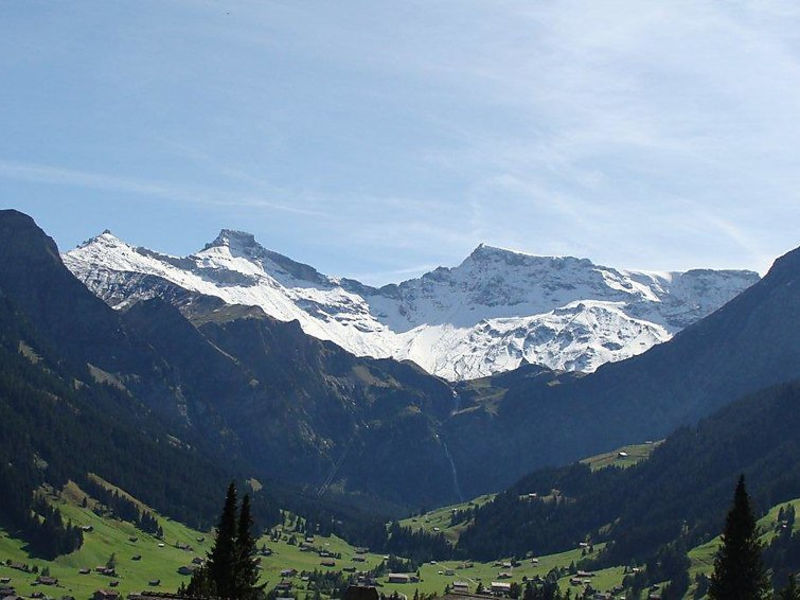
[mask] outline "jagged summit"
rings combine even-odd
[[[204,250],[217,247],[228,247],[234,250],[250,249],[261,248],[261,246],[257,243],[253,234],[244,231],[229,229],[222,229],[216,238],[211,242],[205,245]]]
[[[664,274],[620,270],[595,264],[586,258],[539,256],[481,244],[456,267],[440,267],[420,277],[378,289],[350,280],[331,278],[306,265],[263,247],[249,232],[226,229],[196,254],[178,258],[131,246],[106,233],[64,255],[64,263],[99,296],[118,308],[161,293],[169,286],[220,298],[227,303],[260,307],[266,314],[283,321],[297,320],[307,334],[333,341],[354,354],[412,360],[428,371],[450,379],[474,378],[518,367],[523,361],[556,369],[592,371],[602,364],[636,355],[667,339],[688,325],[709,314],[758,280],[757,273],[704,270]]]

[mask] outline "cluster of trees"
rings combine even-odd
[[[47,559],[51,559],[61,554],[71,552],[79,548],[83,541],[82,531],[70,522],[65,522],[59,510],[36,495],[36,489],[41,481],[41,477],[32,465],[8,463],[0,457],[0,487],[3,497],[0,507],[0,524],[16,537],[26,540],[29,551],[35,556]],[[25,457],[20,457],[18,461],[24,461]]]
[[[163,530],[155,516],[149,510],[140,510],[136,504],[127,497],[100,484],[90,477],[83,479],[82,488],[91,496],[106,506],[113,516],[133,524],[142,531],[158,536],[163,538]]]
[[[195,571],[188,586],[182,586],[179,593],[195,597],[210,597],[233,598],[240,600],[258,600],[265,597],[264,586],[258,584],[259,575],[256,562],[257,550],[253,519],[251,513],[249,495],[245,495],[239,508],[235,483],[231,482],[228,488],[224,505],[217,525],[216,538],[205,565]]]
[[[419,562],[427,562],[431,560],[445,560],[455,557],[456,551],[453,546],[449,543],[442,533],[430,534],[421,529],[414,530],[410,527],[404,527],[394,520],[387,529],[387,535],[377,547],[379,551],[386,552],[397,555],[412,557]]]

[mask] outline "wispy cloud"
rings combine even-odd
[[[51,165],[28,164],[0,159],[0,178],[13,179],[30,182],[99,189],[154,197],[188,204],[192,204],[277,210],[306,216],[327,217],[326,213],[304,207],[278,203],[252,195],[172,184],[65,168]]]
[[[797,244],[800,202],[800,6],[781,0],[639,2],[632,0],[537,2],[522,0],[380,3],[345,0],[339,3],[245,2],[225,11],[216,3],[153,3],[131,15],[113,3],[40,13],[34,8],[15,9],[14,19],[0,17],[0,76],[15,93],[0,117],[0,179],[6,184],[63,185],[75,205],[86,189],[108,190],[179,203],[213,218],[235,220],[274,246],[300,249],[301,259],[332,271],[388,277],[401,276],[408,265],[455,264],[480,241],[538,253],[580,254],[611,265],[659,269],[709,265],[763,267],[764,260]],[[179,232],[179,218],[163,225]]]

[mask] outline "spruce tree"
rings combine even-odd
[[[761,547],[759,543],[756,522],[745,486],[744,476],[742,474],[736,487],[733,504],[727,516],[721,546],[716,555],[709,590],[709,599],[714,600],[762,600],[770,597],[769,581],[761,557]]]
[[[216,538],[213,546],[208,555],[208,578],[217,596],[224,598],[234,598],[235,585],[234,576],[237,559],[236,545],[237,527],[237,496],[235,483],[231,482],[228,489],[224,506],[217,528]]]
[[[245,495],[242,502],[237,528],[236,545],[236,561],[234,575],[235,597],[245,599],[257,597],[261,589],[257,584],[259,574],[255,560],[257,553],[256,541],[253,535],[253,522],[251,514],[249,496]]]

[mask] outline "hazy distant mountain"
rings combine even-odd
[[[222,299],[226,303],[260,307],[268,315],[282,321],[298,320],[304,332],[321,339],[330,340],[358,356],[409,358],[431,373],[453,380],[470,379],[513,369],[525,362],[563,370],[593,371],[600,365],[638,355],[712,312],[759,280],[756,272],[700,270],[660,273],[619,270],[597,265],[586,259],[535,256],[480,245],[457,268],[438,268],[418,278],[376,289],[353,280],[332,278],[259,245],[251,234],[224,229],[215,240],[198,252],[182,259],[130,246],[107,231],[64,255],[64,264],[97,295],[118,309],[178,288]]]

